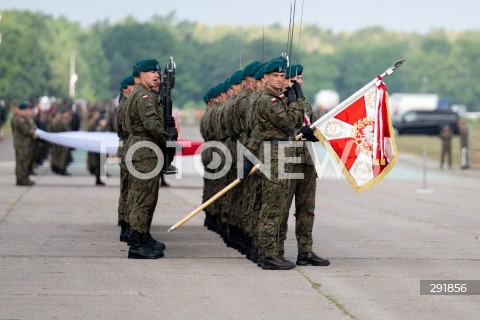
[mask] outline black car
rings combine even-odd
[[[401,134],[415,134],[438,135],[441,129],[445,125],[449,125],[455,134],[458,134],[459,130],[459,123],[460,119],[457,113],[448,109],[437,109],[435,110],[411,110],[395,115],[392,120],[392,125],[396,133]]]

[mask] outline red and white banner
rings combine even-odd
[[[332,110],[333,114],[326,114],[327,122],[320,119],[314,124],[316,128],[315,134],[318,139],[323,142],[327,149],[337,162],[345,176],[356,192],[362,192],[374,186],[389,172],[394,165],[398,157],[388,106],[388,97],[386,86],[379,75],[375,82],[354,100],[339,110]]]
[[[111,132],[95,132],[77,131],[59,132],[55,133],[47,132],[36,128],[36,135],[43,140],[53,143],[76,149],[84,150],[92,152],[113,154],[117,151],[119,144],[119,139],[117,133]],[[177,152],[176,155],[183,156],[194,156],[197,149],[201,148],[203,141],[195,140],[188,140],[180,139],[176,142],[181,146],[181,152]]]

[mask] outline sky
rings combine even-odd
[[[0,0],[0,10],[11,9],[27,9],[56,17],[65,16],[68,20],[79,22],[84,28],[96,22],[107,20],[112,24],[132,15],[137,21],[146,22],[154,15],[165,16],[174,12],[176,22],[187,20],[212,26],[220,24],[240,25],[256,25],[264,27],[277,23],[288,27],[290,16],[290,6],[295,7],[295,28],[300,27],[300,22],[313,24],[336,33],[341,32],[352,32],[369,26],[381,26],[390,31],[416,32],[423,34],[439,28],[450,31],[480,30],[480,21],[479,14],[480,4],[473,0],[441,1],[437,0],[365,1],[351,0],[347,1],[339,0],[239,0],[234,1],[222,0],[205,0],[201,1],[189,0],[144,0],[140,2],[131,0],[113,0],[109,1],[91,0],[72,1],[64,0]]]

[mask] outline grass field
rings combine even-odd
[[[424,147],[428,148],[427,149],[428,158],[440,162],[441,140],[439,136],[421,135],[398,135],[396,139],[397,148],[399,153],[405,152],[415,154],[422,156]],[[480,150],[480,121],[470,122],[471,129],[470,144],[470,148]],[[461,167],[461,154],[460,139],[459,135],[455,135],[452,140],[452,162],[455,167]]]

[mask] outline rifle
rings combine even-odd
[[[171,92],[175,85],[176,64],[171,56],[169,60],[164,69],[163,80],[161,84],[158,98],[160,103],[164,106],[165,131],[168,136],[170,141],[177,141],[178,133],[174,124],[172,126],[171,121],[166,121],[169,119],[173,119],[172,114],[172,101]],[[173,160],[176,148],[168,147],[164,153],[165,155],[165,162],[163,167],[162,172],[166,174],[177,174],[177,168],[170,164]]]

